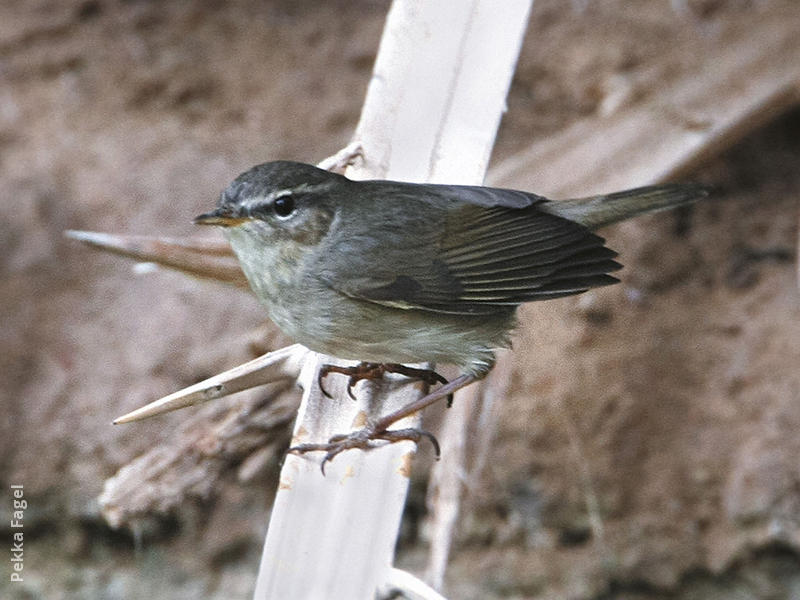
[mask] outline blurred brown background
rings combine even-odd
[[[137,456],[166,442],[194,408],[128,427],[109,425],[121,413],[285,343],[250,294],[163,270],[144,269],[62,238],[65,228],[137,234],[192,235],[191,217],[210,208],[227,182],[253,164],[280,158],[316,162],[347,143],[357,120],[388,5],[387,1],[284,1],[12,0],[0,3],[0,274],[2,541],[9,541],[10,485],[23,484],[26,498],[24,584],[9,584],[5,563],[0,593],[5,598],[248,598],[251,594],[278,467],[274,458],[242,478],[243,455],[229,454],[210,485],[199,483],[166,512],[113,531],[100,516],[97,500],[105,480]],[[800,598],[800,334],[796,264],[800,152],[800,110],[786,110],[699,166],[691,178],[717,186],[715,197],[690,211],[639,219],[604,232],[626,266],[621,285],[582,296],[526,306],[515,344],[515,374],[483,478],[472,485],[448,575],[447,590],[451,598],[572,598],[579,599]],[[702,59],[714,70],[713,48],[750,29],[759,45],[758,23],[790,27],[800,21],[800,6],[791,0],[587,1],[537,0],[497,145],[495,164],[583,119],[601,117],[620,81],[634,84],[617,111],[636,106],[663,74]],[[425,565],[424,457],[415,476],[398,564],[413,571]],[[233,398],[206,412],[218,421],[237,411],[241,401]]]

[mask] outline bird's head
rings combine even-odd
[[[255,166],[238,177],[222,192],[217,208],[194,219],[194,224],[224,226],[236,250],[236,239],[242,236],[257,238],[257,243],[268,244],[291,240],[298,244],[306,246],[316,244],[326,233],[334,216],[336,193],[350,182],[345,177],[305,164],[286,161],[276,161]]]

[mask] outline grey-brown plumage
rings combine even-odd
[[[197,223],[222,225],[246,275],[273,320],[287,334],[315,351],[361,361],[397,363],[428,361],[454,363],[466,373],[481,378],[494,364],[494,350],[507,345],[518,304],[570,295],[618,281],[610,273],[620,268],[615,255],[591,229],[647,212],[685,204],[707,194],[697,185],[669,185],[641,188],[604,196],[555,202],[528,192],[483,187],[402,183],[387,181],[355,181],[305,164],[280,161],[259,165],[239,176],[223,193],[217,210],[197,218]]]

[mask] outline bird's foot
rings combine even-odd
[[[477,380],[475,375],[462,374],[450,382],[422,397],[396,410],[373,421],[368,421],[366,428],[346,434],[336,435],[330,438],[327,443],[304,443],[291,447],[288,452],[296,454],[303,454],[314,451],[326,452],[321,465],[323,475],[325,465],[341,452],[350,449],[368,450],[376,446],[370,442],[381,441],[392,443],[407,440],[417,443],[423,438],[430,440],[434,447],[438,459],[441,452],[437,439],[430,433],[420,429],[412,428],[389,430],[388,428],[401,419],[411,416],[443,398],[449,398],[455,391]]]
[[[389,443],[394,443],[402,441],[410,441],[417,443],[424,438],[428,439],[433,445],[437,460],[440,455],[440,446],[434,435],[427,431],[415,428],[410,428],[378,431],[373,428],[367,427],[347,434],[341,434],[331,437],[327,443],[304,443],[289,448],[288,452],[299,455],[315,451],[322,451],[326,453],[320,466],[323,475],[325,475],[325,465],[343,451],[353,449],[367,450],[377,447],[371,442],[380,441],[385,441]]]
[[[332,397],[323,386],[323,380],[331,373],[337,373],[349,376],[347,392],[350,397],[355,400],[353,389],[360,380],[377,380],[383,378],[385,373],[394,373],[403,375],[412,379],[421,380],[430,386],[436,383],[447,384],[448,380],[432,369],[421,369],[394,363],[382,363],[362,362],[357,365],[348,367],[326,364],[321,366],[318,375],[318,384],[323,394],[327,397]],[[453,397],[451,393],[447,398],[447,407],[452,405]]]

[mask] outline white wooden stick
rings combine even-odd
[[[532,0],[507,0],[500,11],[492,0],[451,3],[422,0],[395,0],[391,7],[355,141],[360,143],[364,157],[346,172],[352,178],[390,178],[411,181],[481,183],[499,122]],[[326,467],[327,477],[323,477],[317,463],[307,457],[287,456],[266,540],[254,598],[258,599],[373,599],[377,589],[392,579],[393,552],[406,494],[413,443],[403,442],[369,452],[347,450]],[[407,403],[410,397],[391,380],[387,385],[397,391],[370,396],[364,392],[370,386],[359,386],[357,404],[346,398],[340,376],[336,401],[322,397],[314,383],[316,374],[310,370],[304,375],[306,388],[295,428],[296,442],[323,441],[329,434],[345,432],[364,423],[365,416],[385,414]]]

